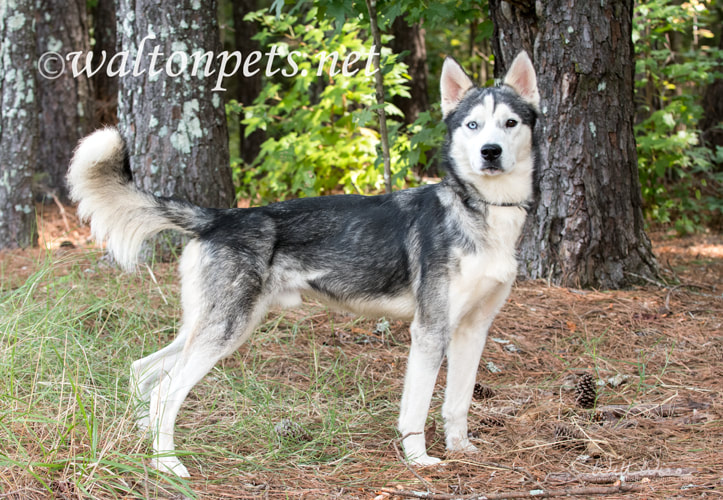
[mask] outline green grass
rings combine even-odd
[[[140,479],[147,477],[147,445],[134,434],[128,395],[128,363],[168,333],[167,316],[135,312],[141,307],[153,312],[151,304],[155,299],[152,293],[137,293],[142,287],[138,278],[108,272],[101,263],[71,258],[38,263],[38,269],[21,285],[13,289],[10,280],[4,279],[0,302],[0,465],[1,487],[8,491],[15,489],[50,493],[59,489],[91,496],[121,497],[128,494],[142,496],[144,492],[128,482],[128,477]],[[183,484],[173,478],[164,478],[171,487],[184,490]],[[98,274],[109,274],[99,280]]]
[[[0,498],[221,498],[227,492],[244,499],[268,494],[269,498],[373,498],[382,486],[420,491],[428,488],[398,460],[393,445],[409,337],[408,325],[395,321],[381,339],[370,334],[377,322],[336,314],[312,303],[294,311],[272,312],[247,344],[219,364],[190,392],[176,422],[176,445],[193,478],[185,481],[150,469],[150,441],[135,428],[129,389],[129,364],[170,342],[179,326],[179,284],[174,264],[141,265],[135,274],[121,273],[96,252],[45,254],[24,266],[0,257]],[[719,462],[720,420],[720,376],[717,302],[677,292],[670,304],[681,313],[663,317],[655,312],[668,293],[654,288],[614,294],[588,293],[582,296],[536,282],[519,285],[492,328],[491,336],[512,341],[520,350],[512,352],[494,340],[487,343],[477,381],[494,388],[495,397],[473,402],[469,420],[481,453],[460,460],[447,456],[445,467],[422,473],[436,491],[448,493],[500,491],[523,487],[516,471],[496,469],[493,475],[485,462],[527,467],[537,475],[580,469],[579,451],[557,446],[552,429],[558,423],[584,428],[591,446],[585,467],[613,471],[650,468],[651,459],[664,465],[698,464],[704,468]],[[698,421],[687,414],[661,422],[647,415],[631,416],[630,426],[590,419],[592,411],[576,408],[569,380],[586,370],[606,384],[599,387],[597,405],[625,405],[696,402]],[[440,411],[445,374],[441,374],[429,416],[439,427],[429,440],[431,455],[444,456]],[[302,439],[280,437],[274,427],[285,418],[301,426],[305,435]],[[607,380],[620,374],[628,377],[616,387]],[[485,365],[490,360],[503,371],[491,374]],[[494,415],[501,416],[502,425],[488,425]]]
[[[153,269],[157,283],[143,266],[134,274],[124,274],[96,257],[67,257],[54,261],[48,256],[25,282],[17,285],[9,276],[0,281],[0,493],[20,491],[50,494],[63,489],[87,496],[108,498],[161,496],[175,493],[194,496],[188,483],[150,470],[150,444],[134,427],[128,387],[130,363],[170,342],[176,330],[179,315],[178,288],[174,268]],[[370,422],[385,420],[376,428],[389,434],[378,439],[394,439],[397,396],[390,393],[384,378],[364,376],[370,362],[363,351],[353,355],[318,341],[315,336],[328,336],[328,313],[317,307],[309,312],[291,317],[271,314],[252,342],[258,348],[246,347],[218,365],[191,393],[177,421],[177,449],[192,456],[181,457],[193,472],[224,471],[224,463],[248,473],[272,470],[292,461],[297,467],[344,463],[361,448],[359,436],[370,439]],[[273,426],[285,417],[303,426],[310,438],[298,441],[279,438]],[[313,319],[326,315],[321,327]]]

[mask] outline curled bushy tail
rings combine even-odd
[[[126,160],[125,143],[116,128],[107,128],[97,131],[80,141],[69,168],[67,179],[71,198],[78,203],[78,213],[82,220],[90,220],[92,235],[100,242],[107,242],[107,248],[122,267],[127,270],[134,269],[141,246],[144,240],[165,229],[174,229],[198,236],[199,232],[212,220],[212,211],[198,207],[183,201],[158,197],[141,191],[134,186]]]

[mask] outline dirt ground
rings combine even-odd
[[[357,468],[346,464],[342,474],[331,464],[310,469],[289,467],[283,477],[271,472],[209,478],[190,484],[203,498],[353,498],[376,499],[417,498],[518,498],[603,495],[609,498],[723,498],[723,234],[704,234],[679,238],[660,230],[651,234],[661,269],[661,282],[623,291],[582,290],[554,287],[540,281],[518,283],[492,328],[478,375],[479,382],[470,415],[470,434],[480,453],[456,456],[445,455],[438,399],[432,409],[435,420],[426,431],[431,452],[448,460],[444,467],[412,469],[399,462],[393,432],[361,441],[359,454],[372,456],[379,470],[370,470],[368,459]],[[374,321],[362,321],[356,331],[342,332],[327,327],[328,337],[315,339],[321,348],[331,344],[343,350],[376,349],[375,369],[398,371],[397,383],[401,391],[405,347],[374,340]],[[79,226],[72,209],[63,214],[55,206],[46,206],[40,226],[41,246],[53,252],[82,252],[92,246],[87,228]],[[31,272],[39,250],[0,253],[4,274],[19,280]],[[398,342],[408,339],[407,324],[392,321],[389,331]],[[445,382],[441,373],[438,388]]]

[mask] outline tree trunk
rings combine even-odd
[[[408,73],[411,78],[408,84],[410,97],[394,96],[392,101],[403,113],[407,124],[413,123],[418,117],[420,113],[429,110],[429,103],[427,83],[427,71],[425,37],[425,32],[421,25],[421,21],[410,26],[402,16],[397,16],[393,22],[392,29],[394,37],[390,44],[393,52],[397,54],[408,52],[402,59],[408,66]]]
[[[649,239],[645,233],[633,127],[633,97],[634,55],[631,33],[633,0],[615,2],[551,1],[547,2],[490,0],[490,9],[495,25],[493,43],[496,75],[502,75],[515,55],[523,49],[533,56],[541,95],[541,118],[538,129],[541,158],[536,200],[526,226],[521,247],[521,273],[530,278],[542,278],[563,286],[613,288],[624,287],[640,281],[639,277],[656,278],[658,270]]]
[[[13,3],[0,1],[0,249],[32,246],[37,243],[36,224],[32,190],[32,177],[35,169],[38,128],[36,85],[36,62],[35,3],[30,0],[17,0]]]
[[[389,139],[385,109],[385,101],[384,78],[381,70],[380,57],[379,53],[377,52],[371,55],[373,61],[375,85],[375,94],[378,107],[377,112],[379,120],[379,130],[381,141],[384,180],[386,193],[391,193],[392,189]],[[376,0],[366,0],[366,4],[370,21],[370,29],[372,37],[373,46],[378,47],[382,47],[381,34],[377,23],[376,4]]]
[[[109,59],[116,53],[116,9],[114,0],[99,0],[92,11],[95,43],[93,47],[93,60],[100,60],[104,49]],[[103,125],[116,125],[118,121],[117,112],[118,76],[108,76],[107,71],[100,71],[93,76],[96,113],[96,122]]]
[[[251,39],[257,32],[257,27],[255,23],[242,20],[245,15],[257,9],[257,0],[239,0],[232,2],[233,13],[235,49],[246,55],[261,50],[257,40]],[[262,86],[262,71],[246,77],[240,71],[238,77],[240,81],[237,88],[236,97],[239,103],[245,106],[251,105],[261,92]],[[246,137],[244,124],[239,122],[240,140],[240,156],[247,165],[253,163],[260,151],[261,145],[265,139],[264,131],[258,129]],[[243,115],[239,121],[243,120]]]
[[[119,28],[120,50],[131,55],[127,74],[119,76],[119,129],[127,142],[134,181],[142,189],[158,195],[179,197],[199,205],[211,207],[230,207],[235,199],[229,163],[228,137],[223,93],[212,91],[218,74],[204,75],[206,60],[201,60],[196,76],[192,76],[193,52],[212,52],[212,57],[221,53],[215,0],[202,3],[191,0],[158,3],[152,0],[118,0],[116,13]]]
[[[707,147],[714,149],[718,147],[723,147],[723,115],[723,78],[717,78],[707,87],[703,97],[702,105],[704,112],[703,118],[700,123],[700,128],[703,133],[703,139]],[[723,32],[719,39],[719,49],[723,50]],[[717,71],[723,72],[723,61],[717,66]],[[723,165],[719,165],[720,169]]]
[[[79,140],[92,130],[94,123],[93,98],[89,80],[85,74],[74,77],[67,63],[66,70],[56,78],[38,78],[37,85],[39,108],[39,135],[37,165],[37,173],[43,174],[39,188],[64,200],[68,199],[65,178],[72,153]],[[49,51],[57,52],[63,55],[73,51],[80,51],[84,54],[89,51],[89,31],[85,0],[39,0],[36,6],[37,51],[39,57]]]

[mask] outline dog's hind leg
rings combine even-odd
[[[132,363],[130,376],[131,398],[136,407],[137,426],[142,430],[146,430],[149,425],[149,411],[148,406],[152,389],[158,385],[176,363],[186,341],[186,331],[182,328],[176,338],[169,344],[163,348],[147,356]]]
[[[231,354],[249,337],[256,325],[256,321],[245,321],[241,327],[237,326],[232,329],[217,321],[219,317],[211,320],[199,322],[189,333],[186,344],[173,367],[152,392],[150,400],[150,413],[151,429],[153,433],[154,466],[160,470],[170,471],[182,477],[189,475],[187,470],[175,455],[174,432],[175,420],[183,402],[190,391],[213,367],[221,359]]]
[[[188,477],[188,471],[175,455],[174,426],[177,415],[188,393],[213,367],[219,360],[233,353],[251,334],[265,313],[269,303],[262,296],[264,268],[246,254],[245,259],[236,254],[228,254],[224,248],[215,248],[195,240],[187,245],[180,262],[182,282],[183,324],[178,337],[171,345],[134,364],[134,371],[148,368],[160,381],[153,388],[153,382],[141,383],[142,390],[150,387],[149,406],[149,429],[153,438],[153,465],[160,470],[172,472],[180,476]]]
[[[176,418],[182,404],[191,389],[212,369],[216,362],[228,354],[227,350],[214,349],[211,345],[198,348],[192,342],[179,357],[175,365],[152,392],[150,404],[150,411],[151,429],[153,433],[154,467],[162,471],[170,471],[181,477],[188,477],[189,473],[185,467],[175,455],[174,428]]]
[[[199,314],[188,315],[196,321],[188,326],[186,342],[174,365],[160,383],[152,391],[150,399],[150,427],[153,434],[154,466],[161,470],[167,470],[186,478],[189,473],[175,455],[174,432],[175,420],[183,402],[190,391],[213,367],[219,360],[230,355],[246,341],[266,312],[267,304],[259,294],[259,277],[237,276],[227,283],[212,274],[207,276],[222,293],[214,297],[206,297],[201,301],[205,305]]]
[[[427,455],[424,428],[439,369],[443,359],[446,342],[446,330],[419,324],[416,319],[411,326],[412,342],[408,359],[400,412],[399,425],[405,456],[411,464],[423,466],[439,463],[440,459]]]
[[[198,322],[202,307],[202,298],[199,294],[202,288],[203,276],[201,270],[203,255],[199,241],[190,241],[183,253],[180,262],[180,271],[182,280],[182,291],[183,317],[182,325],[175,339],[162,349],[132,363],[131,368],[131,396],[136,406],[137,426],[144,431],[149,427],[149,403],[151,391],[157,386],[173,367],[182,352],[188,336],[189,329]]]

